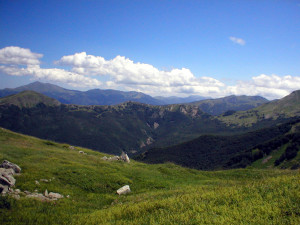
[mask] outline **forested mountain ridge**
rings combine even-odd
[[[223,132],[228,130],[227,126],[193,106],[181,105],[155,106],[132,102],[127,102],[113,106],[86,106],[59,104],[55,105],[50,105],[43,101],[48,98],[41,94],[30,91],[27,91],[0,99],[0,126],[16,131],[35,136],[52,140],[88,147],[99,151],[113,153],[119,153],[123,150],[130,151],[137,151],[150,145],[166,146],[197,137],[200,133],[206,133]],[[35,97],[35,105],[31,104],[27,108],[26,102],[33,94]]]
[[[9,95],[16,94],[23,91],[28,90],[34,91],[55,99],[65,104],[90,105],[113,105],[120,104],[127,101],[131,101],[154,105],[190,104],[198,106],[203,111],[212,115],[219,115],[229,110],[233,110],[237,111],[250,109],[256,107],[261,104],[267,102],[267,100],[258,96],[230,96],[222,98],[201,100],[205,97],[197,96],[181,97],[152,97],[141,92],[136,92],[132,91],[126,92],[126,91],[94,89],[86,91],[70,90],[49,83],[36,82],[16,88],[8,88],[0,90],[0,97],[4,97]]]
[[[192,140],[204,134],[225,135],[239,134],[273,126],[279,123],[285,123],[297,116],[300,109],[292,94],[291,104],[294,102],[296,106],[290,105],[293,113],[284,114],[285,116],[265,118],[260,120],[250,126],[237,125],[226,121],[227,115],[215,117],[208,114],[200,110],[198,106],[185,104],[183,105],[176,104],[163,106],[156,106],[133,102],[126,102],[118,105],[110,106],[84,106],[69,104],[62,104],[55,100],[47,97],[41,94],[30,91],[20,93],[0,99],[0,126],[16,131],[42,138],[48,139],[91,148],[98,151],[118,154],[123,150],[129,153],[138,153],[154,147],[165,147]],[[286,107],[285,103],[282,107]]]
[[[156,148],[150,149],[134,158],[138,160],[149,163],[157,163],[172,162],[187,167],[204,170],[228,169],[233,168],[243,168],[251,165],[256,161],[264,158],[268,158],[276,150],[281,151],[281,154],[271,157],[273,162],[276,160],[273,167],[278,166],[282,163],[296,158],[293,162],[286,163],[290,168],[292,167],[296,168],[300,167],[300,154],[297,158],[297,155],[300,149],[300,131],[299,127],[300,119],[299,119],[282,124],[241,134],[228,136],[212,135],[203,135],[193,140],[176,145],[163,148]]]

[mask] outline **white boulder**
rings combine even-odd
[[[123,194],[127,194],[131,192],[129,185],[126,185],[117,190],[117,194],[122,195]]]

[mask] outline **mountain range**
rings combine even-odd
[[[50,140],[91,148],[98,151],[116,154],[125,151],[142,161],[151,163],[174,162],[182,165],[199,169],[220,169],[247,166],[266,155],[265,147],[258,147],[270,142],[270,146],[276,145],[276,149],[268,150],[269,154],[280,147],[281,154],[277,158],[286,159],[285,149],[289,146],[298,146],[298,142],[293,141],[297,136],[300,111],[300,91],[296,91],[281,99],[270,102],[262,103],[264,99],[260,97],[238,96],[233,96],[217,99],[204,100],[187,104],[153,105],[129,101],[114,105],[87,105],[65,104],[58,100],[37,92],[28,90],[0,98],[0,126],[15,131]],[[45,91],[42,86],[46,84],[48,93],[69,93],[70,90],[47,84],[33,83],[32,85],[41,92]],[[243,111],[235,111],[237,105],[241,103],[240,107],[248,107],[251,102],[258,107]],[[202,110],[200,106],[210,110],[210,114]],[[258,148],[253,156],[251,152]],[[222,106],[224,110],[218,111]],[[219,112],[228,110],[221,114]]]
[[[94,89],[86,91],[69,90],[49,83],[34,82],[33,83],[16,88],[8,88],[0,90],[0,97],[3,97],[21,92],[27,90],[34,91],[55,99],[65,104],[88,105],[114,105],[129,101],[137,102],[147,104],[156,105],[181,104],[190,104],[196,106],[203,111],[212,115],[219,115],[228,111],[229,110],[236,110],[234,111],[247,110],[256,107],[264,103],[268,102],[268,100],[259,96],[232,96],[216,99],[209,99],[203,100],[205,97],[197,96],[190,96],[185,98],[179,97],[152,97],[140,92],[127,92],[115,90],[108,90]]]

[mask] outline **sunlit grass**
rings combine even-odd
[[[179,167],[171,163],[154,165],[149,165],[133,161],[129,164],[118,162],[108,162],[101,159],[105,154],[81,148],[71,150],[67,144],[60,144],[26,136],[0,129],[0,160],[6,159],[19,165],[22,169],[22,175],[17,177],[16,188],[23,190],[33,191],[37,189],[41,194],[46,190],[71,196],[54,202],[43,202],[23,197],[19,200],[1,197],[0,224],[300,224],[300,180],[299,171],[281,170],[268,170],[246,169],[208,172]],[[132,193],[125,196],[117,196],[116,190],[126,184],[130,185]],[[41,182],[38,186],[34,180],[51,179],[51,182]],[[81,150],[89,154],[83,155],[77,152]]]

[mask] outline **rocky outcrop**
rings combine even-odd
[[[121,160],[127,163],[130,163],[130,160],[127,154],[123,152],[122,153],[120,157]]]
[[[0,168],[11,169],[13,169],[15,173],[19,173],[21,172],[21,168],[17,165],[6,160],[4,160],[0,166]]]
[[[58,193],[56,193],[52,192],[48,193],[47,188],[44,193],[45,194],[35,192],[31,193],[27,191],[24,191],[24,194],[25,192],[27,198],[33,198],[43,201],[55,201],[59,199],[64,198],[64,196]]]
[[[28,191],[26,191],[22,192],[21,190],[17,189],[14,190],[13,188],[16,182],[14,175],[19,174],[20,174],[21,170],[21,168],[17,165],[6,160],[4,160],[0,166],[0,193],[3,195],[8,195],[16,199],[20,199],[21,196],[24,196],[28,198],[35,198],[42,201],[54,201],[63,198],[64,196],[58,193],[52,192],[48,193],[47,189],[46,191],[45,189],[44,195],[36,191],[32,193]],[[51,179],[40,179],[40,181],[47,183],[51,181]],[[35,185],[40,185],[39,181],[35,180]]]
[[[122,195],[123,194],[127,194],[131,192],[129,185],[126,185],[122,187],[117,190],[117,194]]]
[[[122,162],[130,163],[130,160],[127,154],[123,152],[122,152],[121,156],[105,157],[107,156],[102,157],[102,160],[111,161],[124,161]]]
[[[14,186],[16,181],[14,177],[15,174],[21,172],[21,168],[17,165],[6,160],[4,160],[0,166],[0,192],[1,194],[5,194],[8,193],[11,188],[12,187]]]

